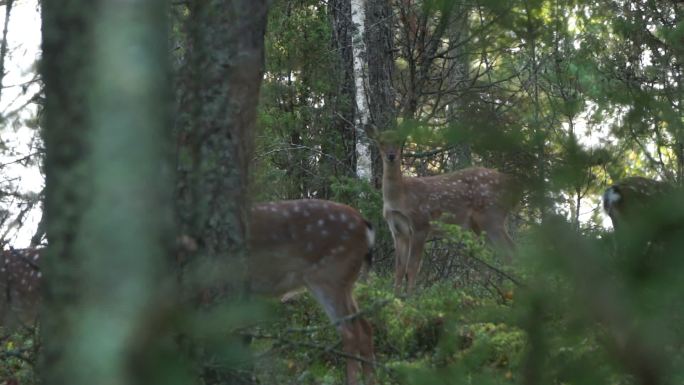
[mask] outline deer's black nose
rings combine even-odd
[[[388,160],[390,161],[394,161],[396,156],[395,154],[388,154]]]

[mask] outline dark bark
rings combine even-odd
[[[43,54],[41,72],[45,85],[45,122],[43,128],[43,137],[46,148],[45,166],[46,180],[45,214],[48,218],[47,230],[50,246],[46,251],[43,267],[45,280],[44,289],[44,320],[41,327],[45,336],[42,363],[42,374],[46,381],[53,384],[70,384],[69,360],[66,354],[69,349],[68,342],[76,332],[67,312],[67,305],[77,304],[81,296],[78,283],[79,251],[75,242],[88,199],[92,191],[92,182],[88,177],[91,172],[84,163],[84,158],[89,155],[87,117],[86,110],[82,107],[87,101],[87,85],[92,83],[92,69],[89,65],[94,44],[92,33],[94,2],[87,0],[69,0],[57,2],[49,1],[42,3]]]
[[[46,230],[45,210],[43,209],[41,213],[41,218],[33,235],[31,238],[30,245],[31,248],[35,248],[41,244],[45,236]],[[44,198],[40,200],[44,201]]]
[[[393,85],[394,62],[393,51],[393,23],[391,2],[387,0],[368,0],[366,11],[366,32],[365,37],[367,53],[369,93],[370,125],[379,131],[390,130],[394,128],[396,124],[395,91]],[[379,186],[381,181],[382,163],[378,153],[374,147],[372,153],[373,179],[374,186]]]
[[[367,5],[366,22],[367,28],[365,37],[368,59],[368,73],[370,92],[369,98],[370,118],[371,124],[376,126],[381,131],[394,128],[396,118],[395,93],[393,86],[394,63],[393,52],[392,8],[390,2],[386,0],[368,0]]]
[[[246,285],[246,248],[249,199],[247,195],[248,167],[251,157],[256,111],[264,68],[264,40],[268,2],[261,0],[239,0],[234,2],[197,0],[188,2],[189,15],[186,21],[187,48],[184,67],[179,77],[180,98],[178,135],[177,140],[178,149],[177,214],[181,239],[189,239],[192,246],[187,249],[179,267],[184,304],[201,312],[227,300],[235,300],[244,297]],[[249,376],[240,376],[222,365],[209,365],[226,359],[206,348],[209,341],[188,337],[185,348],[201,371],[204,383],[250,383]]]
[[[331,0],[328,4],[332,27],[332,48],[337,54],[335,73],[337,87],[335,94],[328,96],[332,101],[332,127],[334,132],[338,133],[340,145],[342,152],[342,161],[344,166],[336,175],[345,176],[351,177],[355,176],[356,164],[356,139],[354,126],[355,116],[355,109],[354,104],[355,96],[352,41],[352,35],[353,27],[351,17],[351,0]]]
[[[157,360],[149,344],[155,344],[156,314],[161,298],[162,262],[170,236],[170,186],[165,175],[169,170],[164,144],[168,126],[166,13],[164,0],[117,2],[82,0],[42,2],[43,38],[43,60],[41,66],[46,98],[43,134],[46,150],[45,216],[48,244],[42,263],[45,302],[42,326],[44,347],[41,367],[43,382],[53,384],[85,384],[99,378],[111,384],[155,383],[144,369]]]
[[[179,84],[182,93],[180,110],[182,126],[178,132],[179,172],[177,191],[179,200],[178,215],[182,232],[196,240],[201,251],[196,254],[223,261],[229,260],[236,264],[235,268],[244,270],[246,228],[248,167],[251,154],[258,98],[264,65],[264,39],[267,5],[265,1],[236,1],[230,8],[221,1],[195,1],[190,3],[190,13],[188,21],[188,42],[186,62]],[[240,282],[234,282],[231,288],[240,293],[243,286]]]

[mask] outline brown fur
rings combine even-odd
[[[479,234],[484,231],[489,242],[503,253],[506,260],[510,261],[514,246],[505,228],[506,217],[520,201],[520,192],[512,178],[496,170],[479,167],[474,167],[436,176],[415,178],[403,177],[401,170],[401,145],[391,141],[385,142],[380,141],[379,146],[383,161],[383,213],[393,235],[396,253],[395,276],[395,294],[401,293],[404,280],[406,280],[408,294],[413,291],[420,266],[424,245],[432,229],[430,221],[440,219],[448,223],[455,224]]]
[[[342,338],[344,352],[349,355],[360,357],[363,361],[347,359],[347,385],[357,385],[362,365],[366,385],[373,382],[373,353],[372,330],[369,322],[359,316],[342,321],[346,317],[358,313],[359,309],[352,295],[353,288],[372,246],[372,228],[356,210],[346,205],[320,200],[297,200],[266,203],[253,207],[249,241],[250,256],[249,260],[250,280],[254,291],[274,295],[280,295],[302,286],[307,286],[332,321],[336,324]]]
[[[645,211],[652,202],[671,188],[667,183],[647,178],[637,176],[625,178],[615,183],[605,190],[603,197],[603,205],[604,209],[611,219],[614,228],[617,229],[625,223],[634,220],[640,220]]]

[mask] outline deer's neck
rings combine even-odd
[[[401,170],[401,166],[399,161],[391,163],[384,160],[383,165],[383,183],[382,187],[383,193],[383,200],[385,205],[396,206],[401,204],[404,193],[404,182]]]

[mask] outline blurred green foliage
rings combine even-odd
[[[37,337],[36,331],[30,329],[17,331],[11,331],[0,327],[0,379],[9,385],[13,381],[17,381],[13,383],[30,385],[38,383],[35,369],[36,361],[36,347],[35,340]]]
[[[503,266],[479,237],[453,226],[441,224],[441,238],[427,244],[418,293],[408,298],[393,297],[390,280],[394,262],[391,237],[382,215],[382,194],[372,184],[353,178],[347,125],[334,125],[339,111],[353,103],[339,94],[343,79],[331,37],[334,33],[326,4],[311,0],[277,1],[272,6],[266,40],[267,68],[262,91],[252,177],[252,201],[321,197],[349,204],[359,210],[376,228],[375,264],[368,281],[357,284],[356,297],[373,326],[380,384],[679,384],[684,383],[684,309],[682,305],[684,249],[684,197],[677,191],[650,205],[634,222],[616,234],[603,228],[599,197],[608,184],[629,174],[642,174],[680,186],[684,180],[683,109],[684,9],[679,1],[488,0],[459,4],[470,12],[460,45],[425,65],[428,82],[415,112],[398,118],[409,156],[403,162],[407,174],[421,176],[448,172],[455,167],[453,147],[464,146],[470,163],[497,168],[520,177],[528,183],[526,197],[511,223],[519,249],[513,266]],[[283,305],[271,301],[275,315],[260,307],[221,309],[196,319],[177,319],[206,340],[213,356],[225,358],[216,365],[232,365],[246,357],[245,349],[226,349],[235,342],[230,332],[240,330],[252,336],[256,376],[264,384],[338,384],[343,376],[338,335],[312,297],[307,293]],[[32,352],[34,337],[17,334],[1,339],[0,382],[14,377],[22,383],[33,383],[32,366],[7,352]],[[399,99],[413,91],[405,80],[423,47],[409,46],[404,21],[394,21],[396,87]],[[425,22],[427,39],[454,3],[429,0],[409,9],[399,9],[410,2],[393,2],[397,15],[416,13],[416,20]],[[444,90],[445,68],[451,53],[462,54],[471,72],[459,89]],[[178,56],[184,52],[182,31],[173,25]],[[168,357],[159,372],[184,367]],[[454,98],[446,109],[443,105],[445,96]]]
[[[533,228],[528,232],[529,241],[521,250],[515,267],[506,269],[507,273],[518,275],[524,283],[522,287],[499,281],[504,294],[484,289],[489,280],[474,280],[465,285],[446,279],[422,287],[410,298],[395,298],[389,275],[372,273],[368,282],[358,284],[355,294],[366,316],[373,324],[379,384],[500,384],[523,383],[595,384],[599,383],[622,384],[645,383],[637,363],[644,359],[644,366],[655,365],[658,383],[681,383],[683,354],[681,293],[684,285],[679,277],[681,255],[679,241],[665,255],[656,251],[659,269],[651,271],[633,268],[629,259],[649,257],[642,252],[638,256],[618,255],[611,235],[603,232],[583,236],[560,218],[553,218],[543,227]],[[263,327],[263,334],[280,337],[253,344],[263,359],[259,373],[271,381],[309,384],[342,382],[343,358],[334,354],[339,339],[332,327],[325,327],[326,319],[311,296],[306,294],[281,307],[279,321]],[[470,234],[465,242],[474,248],[466,258],[481,258],[492,263],[491,252],[481,248],[481,241]],[[488,268],[480,264],[482,275]]]

